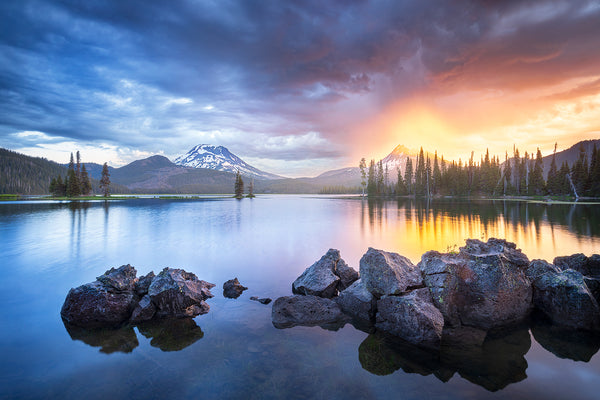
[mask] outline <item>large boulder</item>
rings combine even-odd
[[[346,264],[341,258],[339,250],[335,249],[329,249],[329,251],[316,262],[305,270],[292,284],[292,290],[294,294],[311,295],[327,298],[331,298],[337,295],[338,290],[343,290],[358,278],[358,273]]]
[[[64,320],[72,325],[87,328],[116,327],[129,320],[131,314],[136,306],[138,298],[133,291],[117,291],[112,287],[108,287],[100,281],[95,281],[70,290],[61,309],[61,315]]]
[[[340,294],[335,300],[346,314],[356,319],[363,321],[371,321],[375,316],[377,302],[373,295],[366,289],[361,279],[356,281],[349,287],[340,293]]]
[[[600,309],[596,300],[586,285],[584,277],[579,271],[568,269],[561,272],[549,271],[537,277],[533,282],[534,293],[533,298],[534,306],[548,316],[554,324],[578,329],[593,330],[600,330]]]
[[[333,300],[316,296],[308,295],[295,295],[281,297],[275,300],[272,307],[272,323],[277,328],[287,328],[295,326],[314,326],[335,325],[339,323],[343,323],[346,319],[339,305]]]
[[[448,253],[444,254],[434,251],[426,252],[418,265],[423,275],[424,282],[431,292],[434,304],[442,313],[446,323],[451,327],[468,326],[486,330],[518,322],[528,317],[532,304],[532,292],[531,283],[526,274],[526,270],[529,265],[529,260],[514,244],[503,240],[491,238],[485,243],[478,240],[467,239],[465,247],[460,248],[459,253]]]
[[[364,286],[371,293],[377,298],[387,295],[399,295],[410,289],[421,287],[423,283],[419,270],[414,266],[410,260],[405,257],[398,254],[375,249],[369,248],[360,261],[360,276]]]
[[[383,296],[377,303],[376,328],[401,338],[410,343],[422,347],[436,349],[440,347],[441,340],[444,323],[443,317],[439,310],[433,305],[430,292],[427,288],[423,288],[414,290],[408,294],[401,296]]]
[[[213,297],[210,291],[215,285],[199,279],[195,274],[187,272],[181,269],[164,268],[153,280],[148,290],[149,296],[156,307],[156,317],[173,317],[177,318],[194,317],[198,315],[207,313],[210,307],[204,301]]]

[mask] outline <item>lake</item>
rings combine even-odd
[[[374,334],[367,334],[348,324],[336,331],[313,327],[277,329],[271,324],[271,307],[248,299],[252,296],[275,298],[291,294],[291,283],[330,248],[340,249],[343,260],[356,269],[368,246],[397,252],[417,263],[425,250],[452,251],[463,245],[466,238],[500,237],[516,243],[530,259],[541,258],[550,261],[559,255],[600,253],[600,205],[507,201],[436,200],[428,203],[410,200],[370,202],[356,198],[307,196],[262,196],[252,199],[138,199],[73,203],[48,201],[0,202],[0,352],[0,398],[15,399],[198,399],[225,398],[346,399],[350,398],[457,399],[521,399],[544,398],[596,399],[600,390],[600,338],[558,330],[539,319],[502,336],[489,338],[480,350],[467,353],[457,350],[436,356]],[[58,313],[69,289],[90,282],[110,268],[130,263],[138,270],[138,276],[167,267],[182,268],[215,285],[209,313],[191,320],[95,333],[67,330]],[[236,276],[248,289],[237,300],[222,297],[222,283]]]

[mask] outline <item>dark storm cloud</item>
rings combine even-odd
[[[158,1],[20,1],[5,1],[0,4],[0,135],[21,131],[38,131],[77,140],[107,142],[169,152],[173,138],[179,138],[179,151],[195,144],[189,132],[233,129],[248,134],[238,141],[251,140],[255,133],[275,137],[319,132],[324,139],[341,142],[348,126],[390,102],[419,91],[451,91],[466,86],[473,88],[515,88],[539,85],[569,77],[586,76],[599,69],[600,6],[594,1],[286,1],[232,1],[180,0]],[[300,140],[297,154],[332,157],[331,148],[320,150]],[[280,150],[264,148],[264,157],[293,157],[293,149]],[[365,102],[345,113],[345,103]]]

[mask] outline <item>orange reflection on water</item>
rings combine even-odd
[[[368,225],[362,224],[363,238],[370,246],[396,252],[406,256],[414,262],[418,262],[422,254],[430,249],[442,252],[455,251],[464,244],[467,237],[485,241],[490,237],[503,238],[515,243],[531,259],[540,258],[552,261],[554,257],[582,252],[587,255],[600,252],[600,207],[596,205],[555,205],[511,201],[439,202],[421,203],[410,201],[399,202],[371,202],[362,210],[368,220]]]

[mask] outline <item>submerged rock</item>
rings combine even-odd
[[[305,270],[292,284],[292,290],[293,294],[312,295],[327,298],[331,298],[337,295],[339,291],[344,290],[357,280],[359,276],[357,271],[347,265],[345,261],[341,258],[339,250],[335,249],[329,249],[327,253],[319,260]]]
[[[418,265],[423,274],[423,280],[431,292],[434,304],[442,313],[446,323],[453,327],[464,325],[485,330],[516,323],[527,317],[532,307],[532,292],[531,283],[525,272],[529,264],[527,257],[512,243],[503,240],[490,238],[487,243],[477,240],[468,239],[458,254],[448,253],[444,254],[434,251],[426,252]]]
[[[244,291],[248,289],[246,286],[241,285],[237,277],[227,281],[223,285],[223,296],[229,298],[238,298]]]
[[[260,298],[256,296],[252,296],[251,298],[250,296],[250,300],[257,301],[262,304],[268,304],[273,300],[270,298]]]
[[[386,295],[398,295],[403,293],[410,289],[415,288],[422,287],[423,283],[419,270],[414,266],[410,260],[405,257],[398,254],[375,249],[369,248],[366,254],[364,254],[360,261],[360,276],[363,283],[367,290],[377,298]]]
[[[277,328],[287,328],[300,325],[305,326],[313,326],[334,325],[347,319],[343,313],[339,305],[333,300],[316,296],[308,295],[294,295],[290,296],[281,297],[275,300],[272,307],[272,323]]]
[[[444,322],[443,316],[437,308],[433,305],[429,291],[426,287],[412,291],[408,294],[401,296],[385,296],[377,301],[377,305],[376,328],[401,338],[410,343],[422,347],[437,349],[440,347]]]

